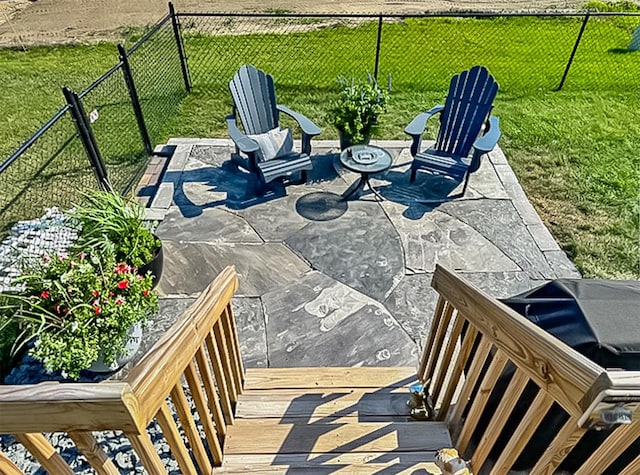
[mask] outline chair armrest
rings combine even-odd
[[[311,137],[321,134],[321,129],[314,123],[312,121],[302,114],[292,110],[286,106],[282,105],[277,105],[277,109],[281,112],[293,118],[298,123],[301,128],[303,133]]]
[[[443,104],[434,107],[428,111],[420,114],[414,118],[411,122],[405,129],[405,133],[412,136],[412,137],[419,136],[423,133],[427,123],[428,119],[437,113],[441,113],[444,108]]]
[[[443,111],[444,107],[443,105],[439,105],[432,108],[428,111],[420,114],[413,119],[409,125],[405,128],[405,132],[412,137],[412,142],[410,150],[412,156],[415,157],[419,151],[421,146],[421,138],[427,123],[428,119],[434,115]]]
[[[228,115],[226,118],[228,133],[230,137],[239,150],[245,153],[257,152],[260,148],[257,142],[254,141],[244,134],[238,129],[234,115]]]
[[[495,146],[497,142],[501,135],[499,124],[499,118],[492,116],[489,119],[489,127],[485,134],[477,139],[473,145],[474,149],[482,154],[490,152]]]

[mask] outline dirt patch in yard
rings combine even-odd
[[[0,0],[0,46],[12,46],[85,42],[120,39],[127,28],[142,27],[154,23],[168,12],[167,0]],[[515,0],[425,0],[403,1],[368,0],[353,1],[323,0],[175,0],[176,11],[189,12],[284,12],[317,13],[420,13],[427,11],[494,10],[512,10],[576,9],[584,0],[535,0],[531,1]]]

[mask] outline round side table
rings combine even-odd
[[[364,190],[366,184],[378,199],[383,200],[382,196],[375,189],[370,182],[370,176],[374,174],[383,172],[387,170],[391,167],[392,159],[391,154],[386,150],[380,147],[369,145],[354,145],[342,151],[340,155],[340,163],[347,169],[353,172],[360,173],[360,178],[356,185],[352,184],[345,192],[342,199],[347,200]]]

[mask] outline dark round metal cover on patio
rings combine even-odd
[[[305,218],[314,221],[328,221],[336,219],[343,215],[347,210],[348,205],[346,201],[343,201],[341,196],[337,194],[328,192],[313,192],[299,198],[296,203],[296,211]]]

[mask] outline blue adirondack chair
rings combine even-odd
[[[302,114],[295,112],[283,105],[277,104],[273,77],[251,65],[243,65],[228,83],[234,103],[232,114],[226,118],[229,135],[235,145],[235,153],[231,156],[234,163],[258,175],[262,187],[274,179],[300,172],[302,183],[306,181],[306,171],[313,169],[310,158],[312,137],[321,133],[321,129]],[[301,153],[290,150],[293,144],[290,134],[281,144],[277,139],[273,139],[274,135],[283,139],[279,129],[279,112],[289,115],[297,121],[302,131]],[[278,152],[276,157],[271,157],[267,149]],[[237,118],[239,117],[243,131],[238,128]],[[271,144],[270,140],[276,140],[275,146]]]
[[[406,127],[405,132],[412,137],[411,153],[413,157],[410,181],[414,182],[418,169],[424,169],[434,173],[442,174],[460,181],[465,180],[461,196],[466,192],[470,174],[479,168],[481,157],[493,149],[501,135],[498,118],[490,115],[494,98],[498,90],[498,84],[485,67],[475,66],[468,71],[464,71],[451,79],[449,90],[444,106],[439,105],[419,115]],[[421,152],[421,138],[429,118],[440,112],[440,126],[435,145]]]

